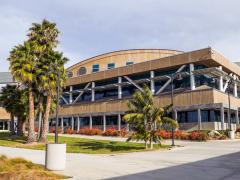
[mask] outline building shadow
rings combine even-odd
[[[111,178],[109,179],[118,180],[240,180],[240,152],[236,152],[238,153],[234,153],[207,159],[190,163],[159,169],[133,174],[122,176]]]

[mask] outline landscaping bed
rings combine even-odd
[[[72,137],[67,137],[59,136],[59,143],[66,143],[67,145],[67,153],[78,153],[99,154],[124,153],[135,152],[145,151],[145,147],[143,143],[124,142],[120,142],[104,140],[96,140],[80,138]],[[5,146],[23,148],[40,150],[44,150],[45,148],[45,144],[38,144],[40,143],[33,144],[26,144],[26,137],[12,137],[11,138],[10,133],[0,133],[0,146]],[[165,149],[171,147],[167,145],[160,145],[156,144],[155,146],[154,144],[154,149]],[[48,142],[52,142],[54,141],[54,137],[52,136],[48,136],[47,138]]]
[[[216,131],[204,130],[197,131],[199,130],[191,131],[187,132],[187,131],[176,130],[174,133],[174,138],[176,139],[183,140],[198,141],[217,140],[223,140],[228,139],[228,130],[220,130]],[[127,132],[127,131],[123,129],[119,131],[114,128],[108,128],[104,133],[102,130],[95,128],[89,129],[91,128],[83,128],[78,131],[75,131],[70,128],[67,128],[64,130],[64,134],[79,134],[93,136],[93,135],[112,136],[127,137],[129,136],[131,132]],[[171,139],[172,135],[171,131],[164,130],[160,130],[155,133],[162,139]],[[49,132],[54,133],[55,132],[55,128],[51,128]],[[240,129],[236,129],[236,135],[240,134]],[[62,133],[62,129],[60,127],[57,132]]]

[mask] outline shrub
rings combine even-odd
[[[66,128],[64,131],[65,134],[74,134],[76,132],[74,130],[70,128]]]
[[[119,132],[119,135],[122,137],[126,137],[128,133],[125,129],[121,129]]]
[[[160,130],[156,132],[156,135],[164,139],[170,139],[171,137],[171,133],[165,130]]]
[[[108,136],[119,136],[119,132],[114,128],[109,128],[101,135]]]
[[[189,135],[189,140],[196,141],[205,141],[209,139],[208,135],[206,133],[199,131],[192,131]]]
[[[82,128],[76,133],[86,135],[102,135],[103,131],[102,133],[102,130],[94,128],[90,129],[91,128]]]
[[[49,130],[49,133],[55,133],[55,127],[51,127]],[[62,128],[59,127],[58,129],[58,133],[62,133]]]

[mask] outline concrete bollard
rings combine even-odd
[[[45,163],[45,165],[46,169],[56,171],[60,170],[64,170],[66,165],[66,144],[59,144],[51,143],[46,145]]]
[[[235,131],[233,130],[231,131],[229,131],[228,134],[230,139],[235,139]]]

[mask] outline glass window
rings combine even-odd
[[[86,74],[86,68],[84,67],[80,67],[78,71],[78,76],[81,75]]]
[[[92,72],[98,72],[99,70],[99,64],[96,64],[92,65]]]
[[[107,65],[107,69],[111,69],[115,68],[115,63],[110,63]]]
[[[71,71],[67,73],[68,78],[74,77],[73,76],[73,71],[72,73]]]
[[[188,111],[187,114],[187,122],[198,122],[198,120],[197,111]]]
[[[134,64],[135,63],[131,61],[127,61],[126,64],[126,66]]]

